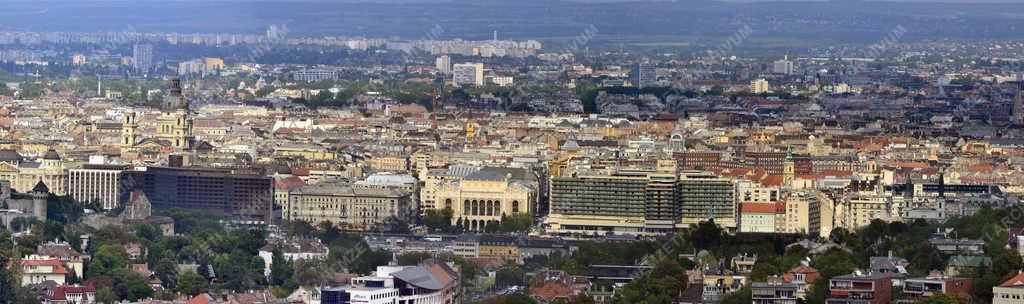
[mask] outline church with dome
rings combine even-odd
[[[180,79],[173,79],[170,93],[161,105],[161,112],[156,121],[156,131],[153,136],[144,138],[139,130],[139,122],[134,109],[125,113],[122,123],[122,137],[121,142],[122,150],[139,152],[144,150],[168,152],[177,152],[188,151],[192,149],[194,140],[193,133],[193,122],[188,104],[182,93],[182,87]]]

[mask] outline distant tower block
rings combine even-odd
[[[1022,91],[1018,91],[1016,95],[1012,110],[1012,123],[1018,125],[1024,125],[1024,100],[1022,100]]]

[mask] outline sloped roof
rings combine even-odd
[[[4,150],[0,150],[0,161],[13,161],[20,162],[24,159],[23,158],[16,150],[10,149],[2,149]]]
[[[34,187],[33,186],[32,192],[43,193],[49,193],[50,191],[49,189],[41,179],[40,181],[38,181]]]
[[[68,270],[64,267],[62,262],[56,259],[50,259],[46,260],[22,260],[20,265],[24,268],[27,266],[50,266],[53,270],[49,273],[60,274],[69,274]]]
[[[434,277],[432,273],[428,272],[426,268],[420,267],[410,267],[392,274],[394,277],[417,287],[433,290],[439,290],[445,286]]]
[[[1007,280],[1003,282],[998,286],[1002,287],[1024,287],[1024,272],[1022,272]]]

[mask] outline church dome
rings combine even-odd
[[[60,160],[61,158],[61,156],[55,151],[51,149],[46,152],[43,157],[44,160]]]
[[[22,162],[23,158],[16,150],[10,149],[0,150],[0,162]]]

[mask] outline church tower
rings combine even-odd
[[[192,120],[188,106],[182,94],[181,79],[173,79],[170,94],[165,99],[161,107],[162,113],[158,119],[157,124],[157,137],[168,142],[173,149],[180,151],[188,150],[192,148],[193,135],[192,134]]]
[[[124,118],[122,124],[122,138],[121,145],[127,148],[130,148],[136,145],[139,141],[137,114],[135,113],[134,109],[129,109],[129,111],[124,114]]]

